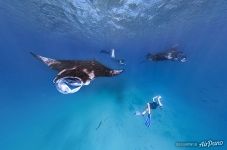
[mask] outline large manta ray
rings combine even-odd
[[[52,69],[53,69],[59,72],[53,81],[58,91],[64,94],[67,94],[74,93],[80,90],[80,89],[83,85],[87,85],[96,77],[111,77],[119,74],[123,72],[123,70],[114,70],[107,67],[95,60],[58,60],[45,57],[38,55],[35,54],[31,52],[32,55],[36,58],[40,60]]]

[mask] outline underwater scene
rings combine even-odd
[[[213,150],[226,150],[227,132],[227,27],[227,0],[221,0],[67,0],[1,0],[0,5],[0,76],[1,80],[0,93],[0,150],[186,150],[206,149]]]

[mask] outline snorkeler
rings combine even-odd
[[[185,54],[181,51],[180,51],[176,48],[171,48],[163,52],[161,52],[154,54],[149,53],[146,55],[146,59],[152,61],[161,61],[168,60],[175,61],[186,62],[187,60],[187,58]]]
[[[112,50],[100,50],[100,53],[109,55],[111,58],[115,58],[115,49],[110,49]]]
[[[160,96],[157,96],[153,97],[153,98],[152,102],[148,102],[146,107],[144,111],[142,112],[136,111],[135,115],[138,116],[145,116],[143,115],[147,114],[147,117],[145,123],[146,126],[149,127],[151,123],[151,111],[159,107],[160,108],[164,107],[163,106],[163,104],[161,102],[162,97]]]
[[[118,63],[120,65],[126,65],[126,64],[124,59],[120,59],[116,58],[115,51],[115,49],[110,49],[112,50],[101,50],[100,53],[109,55],[111,59]]]

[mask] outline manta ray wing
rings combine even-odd
[[[107,67],[99,62],[95,60],[58,60],[50,58],[45,57],[43,56],[37,55],[31,52],[32,55],[36,58],[40,60],[48,66],[53,69],[58,71],[59,73],[58,72],[59,77],[63,77],[63,75],[66,76],[66,74],[73,74],[75,77],[77,73],[79,76],[84,76],[85,79],[85,73],[91,80],[95,77],[110,76],[114,76],[119,74],[123,72],[123,70],[114,70]],[[83,75],[79,75],[81,74],[83,74]]]
[[[75,68],[82,65],[83,63],[84,65],[84,61],[78,60],[74,61],[76,60],[59,60],[50,58],[35,54],[31,52],[32,55],[39,60],[45,64],[52,69],[53,69],[59,72],[65,69],[68,69]]]

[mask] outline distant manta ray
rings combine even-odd
[[[32,55],[36,58],[40,60],[52,69],[58,71],[57,75],[53,81],[58,91],[64,94],[67,94],[74,93],[80,90],[80,88],[84,85],[89,85],[91,81],[95,79],[95,77],[111,77],[117,75],[118,75],[124,71],[122,70],[114,70],[107,67],[95,60],[58,60],[45,57],[38,55],[35,54],[31,52]]]

